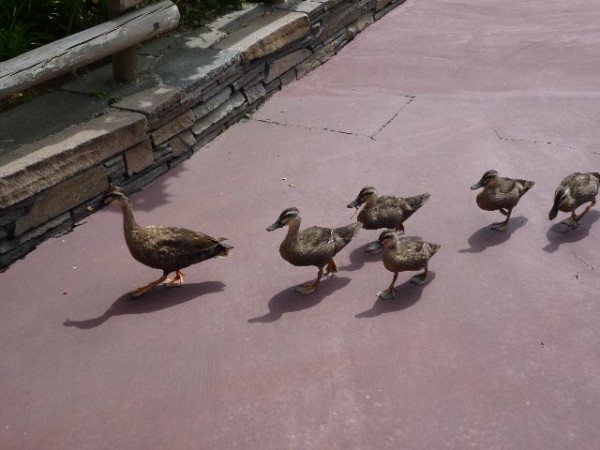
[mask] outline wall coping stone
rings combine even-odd
[[[259,17],[248,26],[231,33],[227,37],[213,45],[213,48],[235,50],[239,51],[243,64],[275,52],[283,47],[300,39],[310,31],[310,22],[306,14],[281,10],[275,10],[270,14]]]
[[[7,208],[82,171],[91,167],[137,143],[145,138],[146,126],[146,118],[138,113],[110,110],[107,114],[82,124],[71,127],[34,143],[25,146],[0,158],[0,208]]]
[[[254,107],[285,85],[300,78],[332,57],[359,32],[405,0],[289,0],[279,5],[253,4],[219,18],[197,30],[172,33],[147,43],[140,48],[140,81],[132,86],[113,83],[110,64],[68,84],[53,93],[3,113],[0,123],[0,270],[58,232],[66,231],[101,204],[102,192],[110,185],[122,185],[129,193],[140,189],[193,154]],[[20,125],[33,117],[36,130]],[[87,185],[74,192],[80,181]],[[35,120],[45,115],[49,120]]]

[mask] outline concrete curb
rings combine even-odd
[[[12,136],[0,142],[0,268],[5,268],[32,250],[42,241],[70,230],[76,223],[99,207],[102,195],[109,185],[121,185],[129,192],[136,191],[187,158],[286,84],[305,75],[332,57],[358,33],[404,0],[296,0],[278,5],[254,5],[218,19],[207,26],[189,33],[173,34],[145,45],[139,52],[144,64],[139,83],[134,86],[110,84],[110,65],[102,68],[84,78],[66,85],[53,97],[52,108],[63,102],[70,108],[64,114],[46,109],[44,124],[34,122],[36,131],[30,134],[26,125],[42,105],[49,106],[43,98],[3,114],[0,136]],[[73,110],[73,94],[86,104],[79,113]],[[56,119],[69,122],[57,133]],[[42,138],[34,142],[26,142],[29,136]]]

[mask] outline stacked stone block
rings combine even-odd
[[[302,77],[332,57],[358,33],[404,0],[288,0],[288,2],[270,7],[261,5],[256,17],[248,19],[248,14],[217,20],[215,26],[206,28],[194,35],[187,35],[181,51],[167,51],[158,60],[152,76],[160,78],[158,85],[117,99],[97,117],[0,156],[0,269],[26,254],[42,241],[70,230],[80,221],[100,206],[102,195],[110,185],[118,185],[133,193],[180,163],[283,86]],[[190,76],[180,78],[166,70],[177,58],[185,64],[195,64]]]

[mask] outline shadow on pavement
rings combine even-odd
[[[479,253],[487,249],[487,248],[499,245],[507,241],[516,230],[522,227],[527,223],[528,219],[522,216],[518,216],[510,219],[509,224],[506,230],[502,232],[499,232],[491,229],[492,223],[476,231],[468,240],[470,247],[471,248],[461,249],[457,252],[462,253]]]
[[[130,198],[133,208],[134,214],[138,211],[143,211],[148,212],[167,204],[171,202],[171,196],[168,192],[168,185],[173,182],[173,178],[179,177],[186,169],[184,165],[180,165],[152,181],[151,185],[147,186],[140,191],[130,194]],[[104,210],[121,215],[121,210],[117,207],[108,207]]]
[[[247,323],[268,323],[280,319],[283,314],[300,311],[317,305],[327,296],[349,284],[350,279],[342,277],[335,277],[331,279],[322,281],[315,293],[306,296],[302,296],[294,292],[294,288],[287,288],[279,293],[269,300],[268,304],[269,312],[262,316],[249,319]]]
[[[363,267],[365,263],[373,262],[377,261],[381,261],[381,253],[376,255],[371,254],[366,252],[366,249],[376,241],[372,241],[353,250],[349,255],[350,264],[343,267],[343,270],[350,271],[354,271],[358,270]]]
[[[208,281],[206,282],[186,284],[180,288],[179,287],[169,288],[159,287],[139,298],[133,299],[129,293],[120,296],[108,309],[105,313],[98,317],[84,320],[72,320],[68,319],[62,324],[65,326],[72,326],[81,329],[91,329],[103,324],[111,317],[130,314],[143,314],[157,311],[176,306],[199,297],[206,294],[222,291],[226,287],[224,283],[217,281]]]
[[[567,226],[559,222],[550,227],[547,232],[548,245],[543,248],[543,250],[549,253],[553,253],[559,248],[561,244],[578,242],[588,236],[592,225],[600,218],[600,211],[590,211],[582,221],[578,228],[572,230]]]
[[[422,287],[408,281],[396,286],[395,299],[387,300],[383,300],[378,297],[372,308],[355,315],[356,318],[373,318],[383,314],[399,311],[407,308],[415,304],[420,299],[424,289],[435,277],[435,272],[429,270],[427,281]],[[411,271],[410,275],[412,278],[413,274]],[[387,285],[381,288],[385,289]],[[374,292],[374,296],[378,293]]]

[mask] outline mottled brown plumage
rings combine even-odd
[[[404,222],[413,214],[426,203],[430,197],[430,193],[424,193],[416,196],[404,198],[393,196],[379,196],[377,190],[373,187],[370,186],[362,188],[355,200],[347,205],[348,208],[358,208],[364,204],[357,218],[357,220],[363,224],[363,228],[371,230],[386,228],[393,228],[404,231]],[[368,247],[367,251],[374,254],[381,251],[381,247],[376,243]]]
[[[342,227],[333,229],[313,226],[300,231],[301,218],[298,208],[287,208],[280,215],[275,223],[266,228],[268,232],[288,225],[288,231],[280,246],[279,250],[283,259],[296,266],[315,266],[319,270],[317,278],[314,282],[299,286],[295,291],[305,296],[315,291],[326,268],[325,276],[330,276],[337,271],[337,265],[333,257],[355,237],[362,225],[358,222]]]
[[[596,203],[596,197],[599,191],[600,183],[600,173],[583,173],[575,172],[564,178],[556,189],[555,193],[553,206],[549,213],[549,219],[552,220],[557,216],[559,210],[563,212],[570,212],[571,216],[566,220],[562,222],[572,228],[576,228],[582,219]],[[582,213],[578,217],[575,210],[579,207],[588,202],[590,203]]]
[[[212,258],[229,256],[232,247],[222,242],[224,238],[217,239],[202,233],[182,228],[157,225],[145,227],[140,227],[134,219],[131,203],[122,189],[113,187],[105,196],[104,203],[108,204],[117,201],[122,211],[125,240],[131,254],[136,260],[145,265],[163,271],[163,276],[157,280],[135,290],[131,294],[135,297],[142,295],[164,281],[166,285],[182,285],[184,276],[180,270],[189,266]],[[172,280],[167,280],[167,275],[172,272],[176,272],[176,276]]]
[[[424,270],[424,272],[411,278],[411,282],[420,285],[425,284],[428,271],[428,261],[437,251],[442,246],[418,240],[406,239],[400,237],[402,232],[395,230],[387,230],[382,232],[379,238],[380,245],[384,248],[383,259],[383,263],[385,268],[394,274],[393,280],[388,289],[378,293],[377,296],[385,300],[394,298],[395,294],[395,284],[399,272]]]
[[[476,198],[477,205],[482,209],[488,211],[499,211],[506,216],[505,222],[494,223],[492,229],[499,231],[503,231],[506,229],[512,210],[517,204],[520,199],[527,191],[533,187],[535,183],[532,181],[517,179],[513,179],[499,176],[497,171],[493,170],[487,170],[478,183],[471,186],[472,190],[483,188]]]

